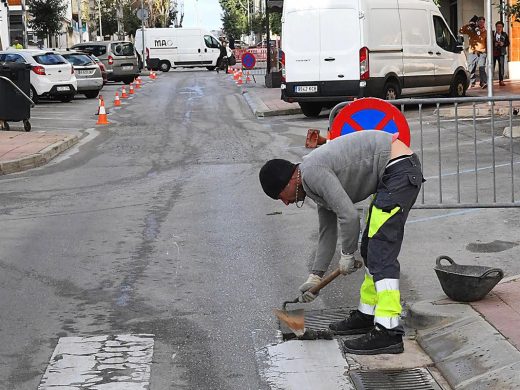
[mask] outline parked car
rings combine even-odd
[[[247,49],[248,47],[248,46],[244,41],[240,40],[235,40],[234,43],[235,49]]]
[[[103,87],[103,79],[100,67],[96,63],[90,56],[84,53],[76,51],[67,51],[59,53],[69,62],[73,65],[77,80],[77,92],[83,94],[89,99],[96,98]]]
[[[104,85],[106,84],[108,80],[107,75],[107,71],[105,66],[98,58],[93,55],[90,55],[90,56],[96,63],[99,67],[102,75]]]
[[[72,49],[78,50],[89,53],[95,56],[105,65],[107,73],[107,79],[110,81],[120,81],[129,84],[140,74],[138,60],[133,43],[125,41],[100,41],[98,42],[86,42],[74,45]]]
[[[26,49],[8,49],[10,50],[0,52],[0,62],[8,62],[25,63],[31,65],[30,80],[31,86],[30,93],[30,97],[36,104],[41,97],[55,98],[63,102],[68,102],[72,100],[77,90],[77,79],[76,79],[73,66],[59,54],[51,51]]]

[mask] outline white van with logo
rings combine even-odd
[[[323,107],[330,107],[339,102],[361,97],[373,96],[391,100],[403,96],[433,94],[447,94],[458,97],[464,96],[469,84],[466,57],[462,50],[462,46],[451,32],[437,6],[430,0],[285,0],[283,5],[282,28],[282,99],[289,102],[298,102],[305,116],[317,116]]]
[[[217,38],[212,35],[209,31],[198,28],[144,28],[145,43],[144,41],[147,68],[155,70],[160,70],[167,73],[172,67],[205,67],[209,70],[214,70],[220,53],[220,44]],[[143,40],[142,39],[142,29],[137,29],[135,37],[135,47],[138,52],[142,53]]]

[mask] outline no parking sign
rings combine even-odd
[[[247,52],[242,57],[242,61],[241,59],[242,64],[245,69],[253,69],[256,64],[256,58],[253,53]]]
[[[399,133],[398,139],[410,147],[410,130],[406,119],[402,112],[393,105],[383,100],[375,98],[363,98],[354,101],[343,108],[335,118],[332,123],[329,135],[331,140],[340,136],[358,131],[367,130],[381,130],[392,134]]]

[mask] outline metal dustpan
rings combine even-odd
[[[445,294],[454,301],[463,302],[468,302],[477,301],[485,297],[503,277],[504,273],[501,269],[475,265],[462,265],[455,263],[449,256],[438,256],[434,269]],[[441,260],[446,260],[450,263],[446,265],[441,264]]]

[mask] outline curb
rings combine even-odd
[[[457,117],[472,117],[475,112],[475,117],[488,116],[492,114],[491,106],[485,103],[481,104],[475,105],[475,111],[472,105],[459,105],[457,108]],[[455,107],[450,107],[448,108],[439,108],[438,112],[441,117],[446,117],[455,118]],[[510,111],[509,107],[499,106],[495,105],[493,111],[495,116],[509,116]],[[436,114],[438,110],[434,110],[434,114]]]
[[[302,112],[300,108],[292,108],[273,110],[268,107],[254,92],[243,90],[242,93],[247,103],[255,116],[260,117],[268,117],[273,116],[286,115],[301,114]]]
[[[455,303],[448,299],[436,301],[422,301],[410,305],[408,315],[406,319],[408,325],[417,329],[417,342],[430,357],[444,377],[453,388],[466,390],[485,389],[517,389],[520,382],[520,352],[509,343],[507,339],[485,320],[468,304]]]
[[[71,135],[73,136],[68,136],[64,139],[48,146],[38,153],[23,157],[19,159],[0,162],[0,174],[4,175],[23,171],[41,166],[45,164],[64,151],[68,149],[79,141],[79,135]]]

